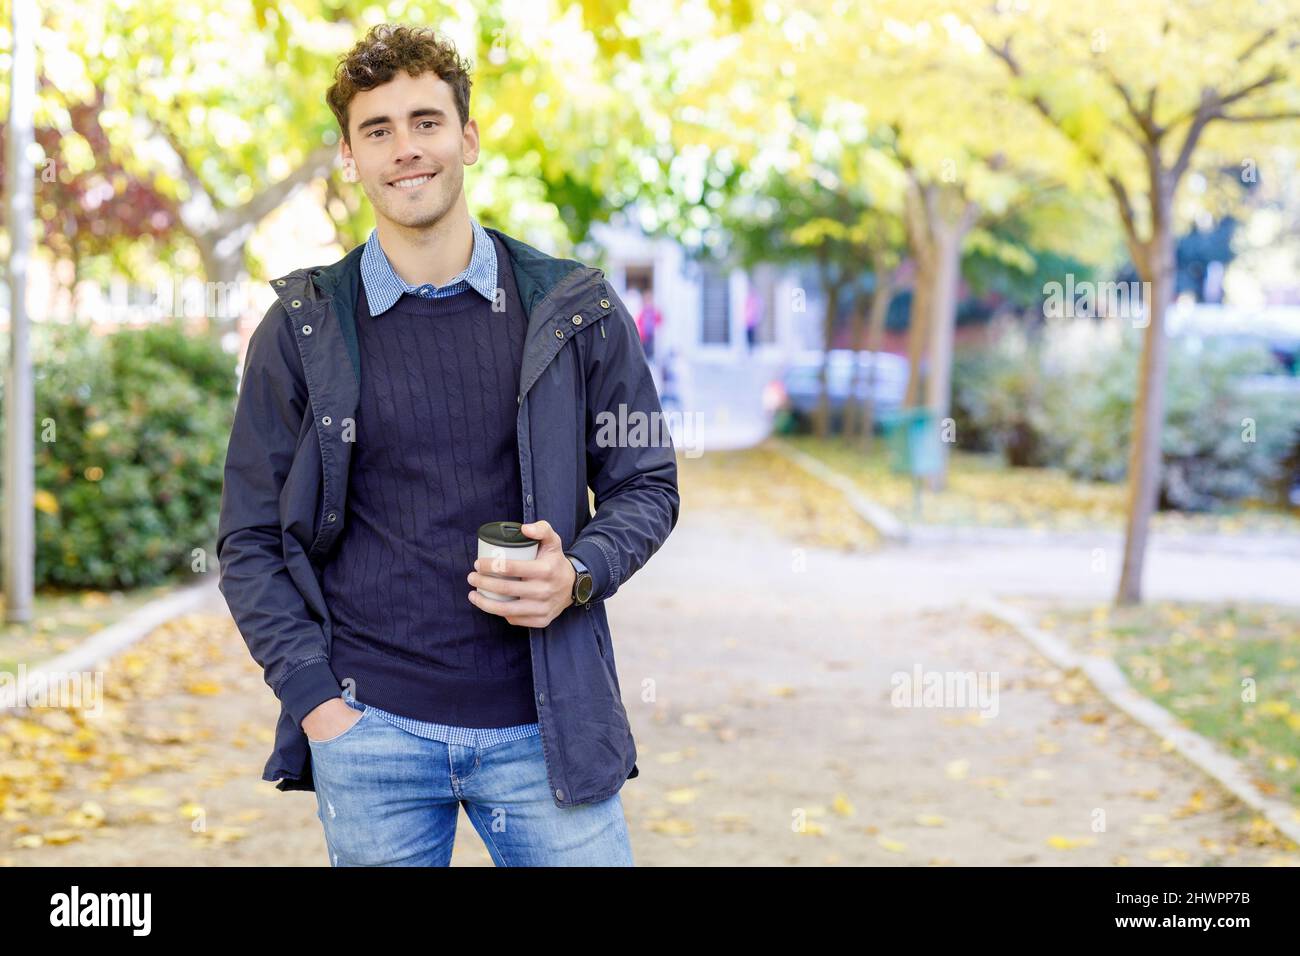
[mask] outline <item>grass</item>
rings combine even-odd
[[[1191,729],[1216,742],[1251,768],[1261,789],[1300,806],[1300,608],[1253,604],[1168,602],[1141,606],[1053,609],[1038,624],[1063,636],[1082,652],[1112,656],[1135,688],[1161,704]]]
[[[853,511],[839,491],[814,478],[770,447],[730,451],[713,451],[694,458],[678,454],[679,484],[683,511],[714,511],[758,521],[798,542],[845,551],[869,551],[881,544],[879,534]]]
[[[939,493],[922,490],[919,522],[928,524],[1023,528],[1059,531],[1123,530],[1127,490],[1123,484],[1080,481],[1058,468],[1008,468],[997,455],[952,450],[947,487]],[[859,446],[837,437],[823,441],[807,435],[782,436],[790,445],[824,462],[861,486],[864,493],[908,521],[913,521],[913,479],[891,471],[886,443],[877,437],[870,453],[864,453]],[[1164,533],[1231,533],[1243,531],[1300,534],[1300,511],[1245,505],[1209,515],[1161,511],[1153,517],[1153,530]]]

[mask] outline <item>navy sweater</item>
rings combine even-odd
[[[506,311],[493,313],[490,302],[471,288],[439,300],[404,294],[389,310],[372,318],[360,281],[355,315],[363,375],[350,470],[346,522],[336,551],[323,573],[324,594],[333,624],[330,667],[344,687],[350,681],[358,700],[413,719],[466,727],[501,727],[536,722],[528,630],[471,605],[467,577],[477,556],[477,527],[488,521],[524,519],[516,433],[517,397],[526,322],[506,250],[494,236]]]

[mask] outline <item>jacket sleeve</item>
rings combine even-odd
[[[656,552],[676,525],[680,508],[675,447],[662,416],[662,407],[632,315],[612,289],[608,290],[615,309],[583,337],[588,345],[585,371],[587,387],[586,444],[588,483],[594,493],[596,513],[567,549],[589,569],[593,580],[592,602],[606,600]],[[625,427],[628,440],[621,444],[617,439]],[[639,432],[634,429],[639,419],[645,425]]]
[[[217,541],[219,588],[254,659],[263,669],[266,681],[298,725],[318,705],[342,692],[329,666],[327,641],[319,622],[306,605],[285,564],[279,508],[280,493],[290,469],[308,402],[301,358],[283,305],[276,301],[250,337],[226,458]]]

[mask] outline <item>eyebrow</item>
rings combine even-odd
[[[429,116],[443,120],[447,119],[447,113],[440,108],[428,107],[412,109],[409,114],[410,119]],[[385,114],[367,119],[358,125],[358,132],[362,132],[369,127],[391,123],[391,118]]]

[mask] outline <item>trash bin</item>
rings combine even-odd
[[[931,475],[939,472],[941,464],[940,447],[935,415],[932,409],[922,407],[901,409],[880,415],[880,420],[890,451],[891,470],[916,477]]]

